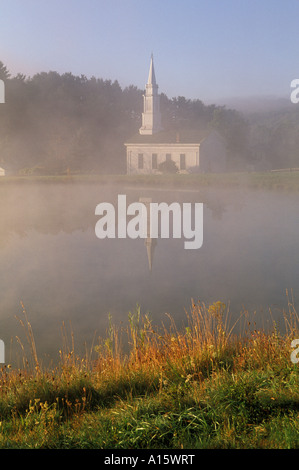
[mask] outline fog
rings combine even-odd
[[[20,301],[24,303],[35,337],[39,356],[56,358],[63,343],[61,329],[63,323],[74,332],[77,351],[83,351],[86,343],[90,348],[94,338],[106,335],[109,312],[115,325],[126,325],[129,312],[139,304],[143,313],[149,313],[155,325],[167,321],[167,313],[173,317],[179,327],[184,324],[192,299],[208,304],[219,300],[229,305],[232,319],[236,319],[245,308],[252,313],[257,324],[266,326],[270,320],[269,308],[277,322],[282,322],[282,310],[287,307],[286,290],[293,290],[295,301],[298,296],[299,267],[296,255],[299,251],[299,210],[296,195],[276,192],[242,190],[238,189],[190,191],[161,191],[71,183],[2,184],[0,188],[0,287],[1,303],[0,307],[1,337],[5,342],[7,362],[16,358],[21,352],[16,340],[17,335],[26,343],[25,335],[18,319],[23,315]],[[126,194],[128,204],[147,197],[156,202],[203,203],[203,246],[196,250],[185,250],[183,239],[155,239],[152,247],[150,266],[145,239],[97,239],[94,228],[98,219],[95,213],[96,204],[110,202],[116,206],[118,194]]]
[[[11,77],[5,65],[0,62],[0,79],[5,80],[5,105],[0,107],[0,139],[2,143],[0,159],[0,166],[6,170],[6,175],[53,175],[71,173],[122,174],[126,172],[126,164],[124,143],[138,132],[141,122],[143,91],[132,85],[122,89],[118,82],[94,77],[87,79],[84,75],[76,76],[70,73],[60,74],[54,71],[39,73],[30,78],[20,74],[15,77]],[[246,171],[250,168],[258,171],[299,166],[298,147],[298,106],[291,103],[290,97],[255,97],[220,100],[204,104],[200,98],[191,100],[181,96],[170,98],[161,92],[160,100],[163,130],[184,130],[200,132],[215,129],[225,138],[227,145],[227,171]]]

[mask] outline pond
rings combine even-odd
[[[73,331],[77,350],[81,352],[106,334],[109,313],[114,324],[126,325],[129,312],[133,312],[139,303],[142,313],[148,313],[154,324],[167,323],[169,313],[179,327],[183,325],[192,300],[209,304],[220,300],[228,306],[233,321],[244,310],[252,311],[258,326],[269,322],[269,308],[274,319],[281,323],[283,309],[287,308],[286,290],[293,292],[295,303],[298,298],[299,262],[299,207],[297,194],[261,190],[208,188],[191,191],[173,191],[141,188],[111,187],[104,185],[76,183],[35,183],[30,184],[5,184],[0,187],[0,297],[0,337],[5,343],[6,363],[12,363],[21,353],[20,341],[24,346],[27,340],[20,319],[24,320],[22,302],[33,330],[39,357],[57,358],[63,343],[62,324],[69,331]],[[128,204],[149,198],[153,202],[180,203],[203,203],[203,245],[198,249],[184,249],[184,238],[154,239],[108,238],[99,240],[94,230],[99,217],[94,213],[98,203],[107,202],[117,206],[118,195],[125,195]]]

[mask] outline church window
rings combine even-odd
[[[143,169],[143,154],[138,154],[138,169]]]
[[[157,158],[157,154],[152,154],[152,169],[157,169],[158,167]]]
[[[185,154],[180,154],[180,168],[181,170],[185,170],[186,168],[186,163]]]

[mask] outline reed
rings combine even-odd
[[[274,321],[270,331],[257,330],[244,313],[232,324],[229,308],[220,301],[208,306],[192,302],[183,327],[179,329],[171,316],[167,317],[168,325],[154,326],[149,316],[143,315],[139,305],[128,317],[128,326],[121,329],[116,327],[109,316],[106,338],[101,338],[82,358],[75,353],[75,340],[72,330],[62,326],[63,340],[59,363],[54,368],[45,368],[38,359],[32,328],[24,307],[22,324],[31,350],[32,358],[25,357],[22,370],[4,365],[0,372],[0,448],[165,448],[170,449],[193,448],[293,448],[299,447],[299,367],[290,360],[290,341],[299,336],[299,321],[291,294],[288,298],[288,310],[283,313],[286,331],[280,332]]]

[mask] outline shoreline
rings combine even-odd
[[[170,189],[183,189],[194,190],[216,186],[219,188],[236,188],[259,189],[286,190],[299,191],[299,172],[286,170],[277,172],[244,172],[209,174],[185,175],[153,175],[89,174],[52,175],[38,176],[5,176],[0,178],[0,187],[7,184],[18,183],[24,184],[35,183],[80,183],[112,185],[126,185],[133,188],[137,185],[142,188],[160,189],[160,185],[161,190]]]

